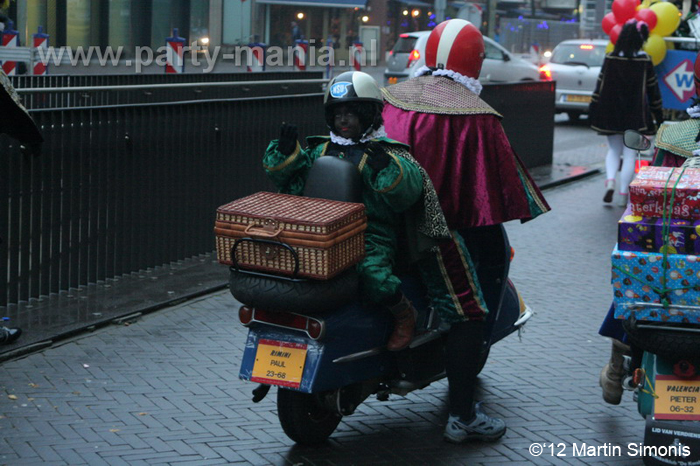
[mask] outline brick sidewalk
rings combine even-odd
[[[54,347],[3,363],[4,376],[0,388],[0,465],[152,465],[156,464],[355,465],[628,464],[640,464],[639,458],[572,457],[572,446],[640,443],[644,425],[628,393],[619,408],[603,404],[596,377],[608,354],[608,343],[596,333],[610,300],[609,257],[621,208],[600,205],[601,175],[547,191],[547,197],[554,211],[530,223],[507,225],[516,252],[511,276],[536,314],[524,331],[521,342],[515,334],[494,346],[489,361],[479,379],[479,394],[487,412],[503,417],[510,427],[505,437],[495,444],[450,445],[440,439],[446,418],[446,383],[442,381],[404,397],[393,396],[388,403],[371,398],[353,415],[344,419],[327,444],[312,448],[296,447],[283,433],[276,416],[275,390],[257,406],[250,401],[253,385],[237,379],[246,329],[237,323],[236,304],[227,292],[220,292],[153,313],[129,325],[110,326],[74,338]],[[527,449],[533,442],[564,443],[567,457],[553,457],[547,449],[541,457],[531,457]]]

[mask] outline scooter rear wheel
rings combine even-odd
[[[282,427],[286,435],[295,442],[301,444],[316,444],[326,441],[336,428],[343,417],[320,404],[317,395],[302,393],[297,391],[279,388],[277,398],[278,416]]]

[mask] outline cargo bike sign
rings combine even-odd
[[[690,105],[692,97],[695,95],[694,77],[694,63],[697,52],[677,50],[668,50],[665,59],[655,68],[663,101],[663,108],[677,110],[686,110]]]

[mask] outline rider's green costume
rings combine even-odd
[[[375,176],[374,170],[366,163],[367,155],[359,152],[361,145],[339,146],[331,143],[329,137],[312,137],[307,140],[309,147],[303,150],[298,144],[295,152],[288,156],[278,152],[276,140],[271,142],[264,156],[263,164],[268,175],[282,193],[302,196],[308,172],[316,159],[327,154],[330,145],[335,155],[341,158],[350,158],[360,171],[365,187],[362,200],[366,207],[368,226],[365,232],[366,256],[358,267],[364,289],[364,293],[371,301],[379,303],[395,295],[401,282],[392,272],[399,240],[397,234],[403,227],[401,214],[411,207],[420,199],[423,189],[422,177],[417,165],[397,154],[403,149],[403,145],[387,139],[378,139],[390,155],[392,160],[388,166]]]
[[[376,138],[371,141],[381,144],[391,158],[389,165],[378,173],[366,162],[368,157],[364,152],[365,144],[341,145],[332,142],[328,136],[307,137],[308,148],[302,150],[298,143],[296,149],[289,157],[278,151],[278,140],[273,140],[268,147],[263,160],[265,170],[280,192],[302,196],[308,173],[314,161],[321,156],[337,156],[348,160],[356,165],[361,174],[364,185],[363,198],[368,218],[368,227],[365,233],[366,256],[358,266],[363,288],[363,295],[373,302],[380,303],[396,295],[401,281],[392,273],[398,258],[420,259],[419,269],[428,288],[432,304],[437,307],[443,320],[450,322],[463,320],[464,316],[454,305],[442,276],[437,250],[434,246],[436,242],[451,237],[435,191],[430,180],[418,163],[413,160],[404,144],[387,138]],[[400,258],[396,256],[400,248]]]

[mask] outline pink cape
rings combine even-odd
[[[529,220],[551,209],[520,160],[513,150],[497,117],[489,114],[463,115],[443,115],[402,110],[386,102],[383,113],[387,137],[409,145],[413,156],[427,171],[435,187],[450,228],[455,229],[498,224],[516,219]]]

